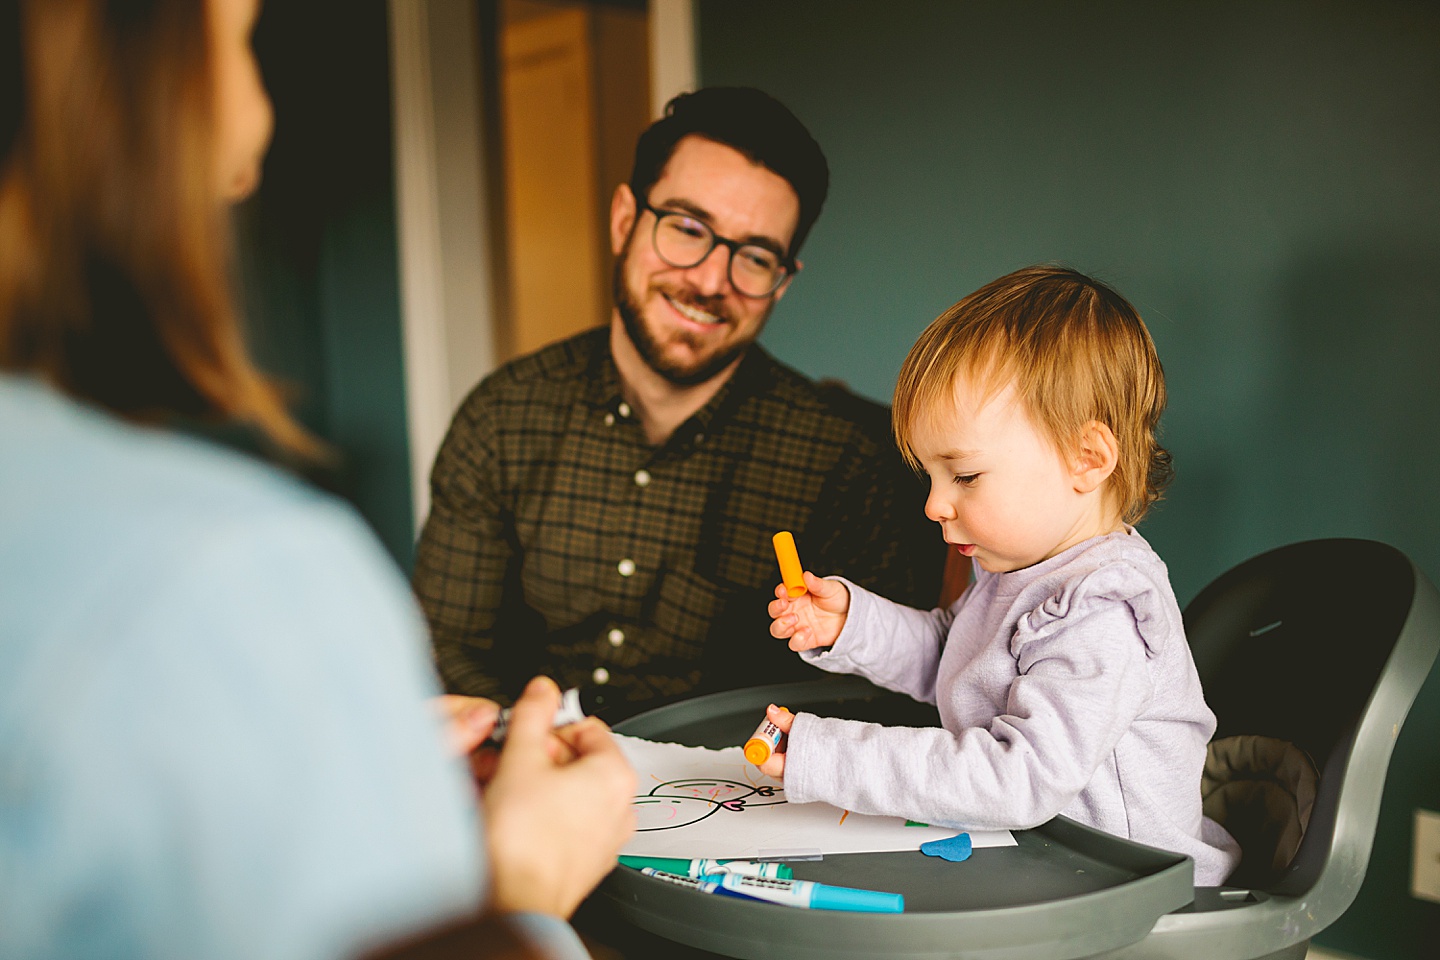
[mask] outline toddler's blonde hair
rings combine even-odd
[[[1064,455],[1073,453],[1085,424],[1095,420],[1108,426],[1117,439],[1120,454],[1107,491],[1125,523],[1137,523],[1163,492],[1173,476],[1170,455],[1156,440],[1166,397],[1163,370],[1148,330],[1134,307],[1110,287],[1074,270],[1060,266],[1040,265],[1017,270],[980,288],[944,312],[921,335],[905,359],[896,386],[892,414],[895,437],[908,462],[920,468],[913,449],[913,433],[918,420],[953,403],[956,382],[962,375],[978,385],[983,397],[992,397],[1012,384],[1036,428]]]

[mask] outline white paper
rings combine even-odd
[[[924,842],[951,837],[961,831],[950,827],[908,826],[903,818],[855,814],[824,803],[792,804],[786,802],[782,783],[761,773],[758,768],[746,761],[740,746],[715,750],[617,735],[618,743],[640,778],[639,794],[635,797],[638,831],[621,852],[633,856],[729,859],[752,859],[810,852],[829,854],[916,850]],[[973,847],[1015,845],[1014,837],[1008,831],[969,831]]]

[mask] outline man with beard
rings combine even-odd
[[[710,88],[675,98],[639,140],[630,182],[616,188],[610,214],[615,306],[610,324],[509,363],[482,381],[458,411],[432,472],[432,508],[418,545],[414,586],[431,624],[438,666],[449,691],[508,702],[535,673],[593,690],[611,722],[664,701],[714,690],[816,676],[769,634],[766,608],[779,578],[770,537],[793,530],[806,566],[846,577],[911,604],[931,607],[938,597],[945,547],[923,516],[924,489],[903,464],[890,436],[887,410],[836,387],[817,384],[770,358],[754,341],[801,266],[795,255],[823,205],[830,175],[822,151],[794,115],[767,94],[749,88]]]

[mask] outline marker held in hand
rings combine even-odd
[[[789,596],[795,598],[804,595],[807,591],[803,576],[803,569],[792,533],[788,531],[782,531],[775,534],[772,539],[783,581]]]

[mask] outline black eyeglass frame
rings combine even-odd
[[[725,246],[729,252],[727,260],[727,279],[738,294],[746,298],[760,300],[773,297],[787,279],[798,273],[798,264],[791,256],[782,256],[779,263],[780,269],[779,276],[770,290],[763,294],[752,294],[741,289],[734,281],[733,268],[736,253],[743,247],[753,247],[774,254],[769,248],[753,242],[744,242],[720,236],[710,225],[691,213],[683,210],[667,210],[654,207],[647,199],[639,202],[639,210],[651,212],[656,219],[651,231],[652,249],[667,264],[678,269],[688,269],[703,263],[713,252],[716,246]],[[709,233],[711,241],[704,254],[690,264],[675,263],[659,251],[658,232],[661,221],[667,217],[684,217],[703,227]]]

